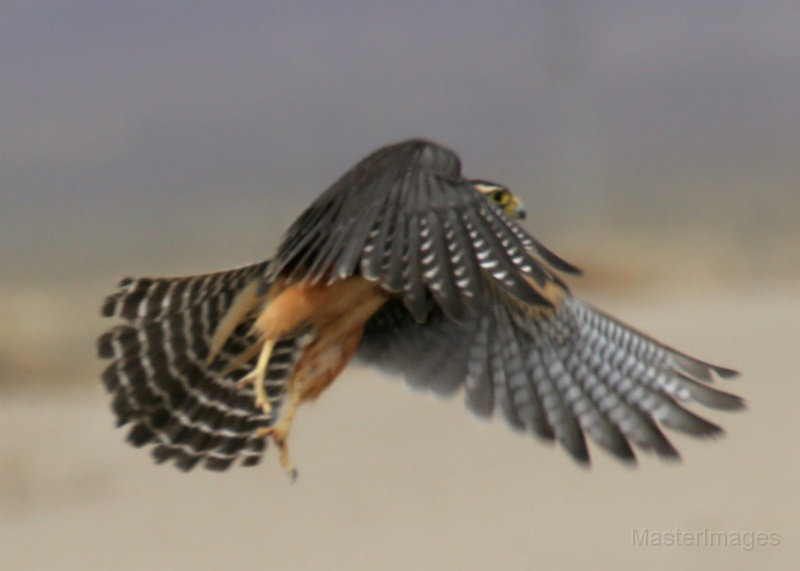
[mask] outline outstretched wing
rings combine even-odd
[[[461,322],[483,311],[487,301],[487,283],[494,283],[509,295],[532,305],[548,306],[550,302],[531,282],[540,288],[556,277],[530,253],[535,253],[566,271],[578,271],[547,250],[528,235],[462,177],[459,159],[453,151],[428,141],[415,139],[379,149],[347,172],[312,204],[289,229],[277,252],[271,271],[292,280],[331,281],[359,274],[400,297],[414,318],[422,323],[427,316],[427,296],[432,297],[448,317]]]
[[[121,282],[117,291],[107,298],[101,310],[105,317],[120,317],[126,322],[109,330],[98,339],[98,354],[112,361],[102,375],[107,390],[113,395],[112,406],[120,425],[132,423],[127,439],[136,446],[154,443],[153,455],[159,461],[173,460],[180,469],[188,470],[201,462],[209,469],[224,470],[239,458],[245,466],[257,465],[265,448],[265,439],[253,436],[258,429],[270,425],[272,419],[255,406],[251,386],[238,388],[236,383],[252,366],[252,362],[236,364],[235,359],[255,341],[250,332],[252,317],[239,325],[211,365],[205,364],[210,342],[217,326],[240,292],[255,280],[262,280],[269,262],[262,262],[233,270],[191,277],[126,279]],[[303,339],[299,337],[282,340],[274,350],[267,374],[267,391],[276,411]]]
[[[584,433],[622,460],[636,460],[631,445],[669,457],[679,454],[660,430],[660,425],[698,436],[717,434],[721,429],[684,407],[691,402],[718,409],[742,408],[742,399],[709,386],[713,376],[730,377],[736,372],[711,365],[672,349],[636,331],[565,292],[553,309],[533,309],[500,294],[486,314],[463,323],[454,323],[431,303],[428,322],[418,324],[397,301],[386,305],[367,325],[357,356],[364,362],[405,376],[410,385],[449,395],[463,386],[467,407],[478,416],[489,417],[497,410],[513,428],[529,431],[546,440],[557,439],[577,461],[587,462],[589,458]]]

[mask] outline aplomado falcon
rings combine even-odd
[[[740,409],[743,400],[710,386],[713,376],[732,377],[736,372],[690,357],[630,328],[572,295],[558,274],[580,272],[532,237],[516,222],[524,212],[519,200],[503,185],[463,177],[459,158],[452,150],[426,140],[414,139],[378,149],[350,169],[301,214],[286,232],[272,259],[231,270],[189,277],[124,279],[103,304],[102,315],[125,320],[99,337],[99,356],[111,361],[102,377],[120,426],[131,424],[127,439],[135,446],[151,444],[157,461],[171,460],[184,471],[198,465],[224,471],[238,459],[247,467],[258,463],[270,440],[278,447],[283,468],[296,475],[288,453],[288,438],[297,406],[321,395],[353,357],[378,368],[402,374],[409,384],[445,396],[462,390],[468,409],[480,418],[501,415],[513,428],[559,442],[579,462],[589,461],[585,434],[622,460],[634,460],[633,446],[670,458],[679,454],[660,429],[666,427],[698,436],[717,434],[720,428],[686,408],[691,402],[717,409]]]

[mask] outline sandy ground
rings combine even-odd
[[[591,470],[577,468],[563,451],[510,432],[498,421],[483,425],[471,419],[458,400],[442,402],[407,391],[400,382],[380,379],[371,372],[352,368],[319,402],[300,411],[293,438],[293,456],[300,469],[300,479],[292,486],[271,454],[260,467],[217,474],[198,471],[187,475],[152,463],[148,454],[123,444],[124,432],[115,429],[98,382],[69,390],[30,381],[31,388],[0,391],[0,568],[10,570],[359,569],[796,569],[800,560],[800,447],[797,443],[800,381],[800,286],[740,286],[715,294],[711,288],[639,293],[626,299],[595,294],[593,302],[669,343],[714,362],[741,369],[743,376],[725,386],[749,400],[748,412],[709,414],[729,430],[725,438],[710,443],[673,435],[685,461],[675,465],[644,456],[638,469],[624,468],[596,449]],[[701,546],[634,546],[634,530],[677,543],[676,531],[700,537]],[[766,534],[768,545],[752,547],[708,545],[705,533],[721,533],[730,543]]]

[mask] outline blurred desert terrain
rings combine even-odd
[[[3,3],[0,27],[0,570],[260,570],[797,569],[800,562],[800,140],[800,5],[794,0],[747,4],[720,0],[695,3],[467,0],[457,3],[393,2],[136,3],[120,0],[74,3],[16,0]],[[643,456],[638,468],[623,467],[595,448],[592,469],[580,469],[560,450],[508,431],[502,422],[476,423],[458,398],[443,402],[406,390],[402,383],[353,366],[317,403],[300,410],[291,445],[301,476],[292,486],[270,453],[258,468],[182,474],[124,443],[100,384],[93,340],[110,324],[98,316],[101,300],[123,276],[190,274],[231,267],[267,257],[290,220],[350,165],[376,147],[412,136],[430,137],[458,150],[467,175],[506,183],[527,203],[526,227],[542,242],[587,272],[569,283],[576,293],[634,326],[699,358],[740,370],[742,377],[721,383],[749,403],[742,413],[708,413],[728,434],[712,443],[671,434],[684,459],[676,465]],[[633,532],[777,534],[777,546],[634,546]]]

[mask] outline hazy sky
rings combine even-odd
[[[91,229],[88,240],[134,230],[133,220],[142,215],[156,228],[182,213],[219,208],[221,197],[281,219],[294,213],[361,156],[380,145],[416,134],[437,139],[459,150],[469,174],[509,183],[527,200],[560,217],[568,211],[591,217],[594,208],[615,203],[632,181],[662,179],[641,189],[640,203],[660,205],[665,187],[694,208],[714,210],[719,199],[711,190],[753,172],[731,196],[747,198],[749,190],[770,197],[763,208],[780,210],[781,201],[795,193],[784,184],[800,171],[800,4],[795,0],[763,2],[689,1],[352,2],[348,1],[236,2],[22,1],[2,2],[0,18],[0,236],[5,242],[0,254],[10,256],[11,243],[69,258],[71,237]]]

